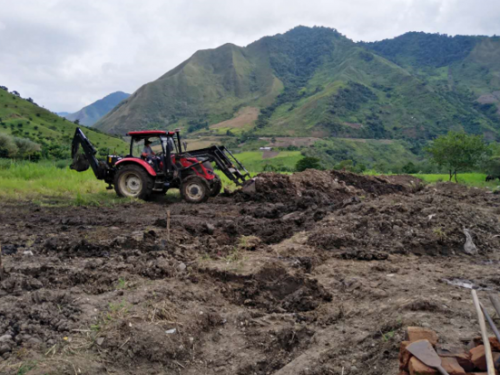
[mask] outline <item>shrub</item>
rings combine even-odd
[[[296,170],[299,172],[303,171],[307,169],[321,169],[320,163],[320,159],[319,159],[315,157],[304,157],[296,163]]]

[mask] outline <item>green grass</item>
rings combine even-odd
[[[297,162],[298,161],[303,158],[303,157],[299,151],[282,151],[276,156],[272,158],[266,159],[262,158],[264,152],[258,151],[250,151],[248,152],[243,152],[235,155],[238,160],[244,165],[247,170],[254,172],[259,172],[263,171],[265,166],[268,165],[278,168],[286,168],[290,170],[294,170]]]
[[[60,168],[56,163],[50,162],[31,163],[27,162],[13,162],[3,159],[0,165],[0,200],[30,200],[40,204],[68,204],[78,206],[110,204],[129,202],[130,200],[118,198],[113,190],[109,191],[105,189],[106,185],[103,181],[97,180],[91,170],[79,173],[66,167]]]
[[[462,174],[458,174],[458,183],[474,187],[486,188],[491,189],[497,189],[500,185],[500,181],[495,181],[485,182],[486,174],[480,173],[464,173]],[[415,176],[429,183],[446,182],[450,179],[448,174],[415,174]]]

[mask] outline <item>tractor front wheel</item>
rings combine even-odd
[[[153,179],[146,171],[143,167],[136,165],[126,165],[119,169],[115,177],[114,184],[115,190],[118,196],[123,197],[146,199],[150,196],[154,183]]]
[[[200,177],[193,175],[191,175],[183,179],[181,189],[181,195],[184,200],[189,203],[201,203],[207,201],[210,195],[210,189],[208,184],[206,180]]]

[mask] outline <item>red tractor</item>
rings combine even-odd
[[[72,144],[72,154],[73,162],[70,168],[80,172],[84,171],[91,167],[97,179],[103,180],[110,185],[106,189],[114,188],[118,196],[146,199],[153,193],[166,193],[168,189],[175,188],[179,189],[184,200],[191,203],[198,203],[205,202],[209,197],[218,195],[222,187],[220,177],[215,173],[212,163],[231,180],[238,185],[244,184],[250,176],[248,172],[227,148],[223,146],[216,146],[187,152],[185,142],[183,152],[179,131],[166,131],[156,130],[132,131],[126,134],[131,137],[130,154],[124,157],[109,154],[105,162],[96,160],[96,150],[81,130],[77,127]],[[154,156],[146,156],[137,150],[134,156],[134,145],[145,141],[152,142],[158,150]],[[79,152],[82,145],[83,153]]]

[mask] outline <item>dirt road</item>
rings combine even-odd
[[[398,348],[406,325],[427,326],[437,331],[442,341],[453,347],[478,334],[469,290],[456,285],[466,281],[477,287],[500,291],[498,264],[500,195],[450,184],[423,187],[411,177],[385,179],[338,173],[308,171],[290,176],[264,174],[257,182],[258,193],[250,196],[240,192],[219,197],[201,205],[166,202],[163,198],[153,202],[106,207],[41,207],[25,203],[0,203],[0,238],[5,272],[0,284],[0,374],[314,374],[398,374]],[[468,228],[479,251],[476,255],[464,254],[464,227]],[[166,208],[172,212],[170,241],[166,231]]]

